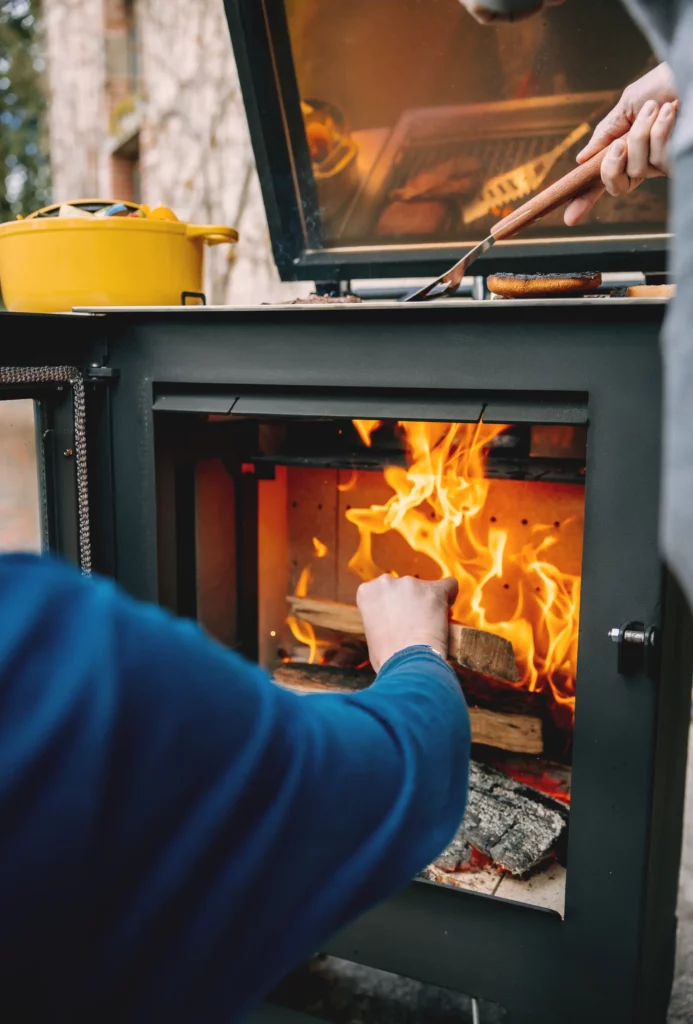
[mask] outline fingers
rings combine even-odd
[[[411,590],[422,594],[428,591],[444,596],[448,603],[454,602],[458,592],[458,584],[455,578],[446,578],[435,581],[423,581],[411,576],[395,577],[389,574],[384,574],[371,581],[361,584],[356,592],[357,604],[364,598],[369,598],[374,591],[386,592],[394,587],[402,594]]]
[[[671,134],[676,120],[677,103],[668,102],[663,105],[655,121],[650,134],[649,157],[649,164],[667,176],[669,172],[668,153],[668,147]]]
[[[567,226],[573,227],[588,213],[605,192],[604,186],[601,184],[595,186],[571,202],[567,207],[564,214],[564,221]]]
[[[371,662],[376,671],[396,652],[411,646],[421,645],[430,647],[445,658],[447,652],[449,615],[447,610],[457,594],[457,582],[452,579],[425,581],[409,576],[394,578],[389,575],[383,575],[371,581],[361,584],[355,597],[362,617]]]
[[[643,106],[635,120],[629,134],[627,146],[627,156],[625,172],[629,179],[642,179],[648,176],[650,144],[650,134],[658,116],[659,106],[655,101],[649,100]],[[607,184],[607,189],[613,194],[623,194],[611,192]]]
[[[627,133],[631,124],[622,100],[617,105],[597,126],[590,141],[578,154],[576,159],[578,163],[583,163],[608,146],[615,140]]]
[[[668,144],[676,119],[677,101],[665,102],[660,109],[655,101],[649,100],[643,106],[632,125],[627,140],[618,138],[610,142],[601,167],[601,177],[603,185],[596,186],[569,204],[564,215],[565,225],[574,226],[588,213],[605,190],[614,197],[626,195],[645,179],[668,173]],[[589,145],[578,156],[578,161],[583,162],[603,147],[599,145],[623,124],[614,111],[597,129]]]
[[[531,16],[541,10],[544,5],[544,0],[537,0],[532,6],[517,13],[508,12],[504,14],[486,7],[483,0],[460,0],[477,22],[487,25],[497,21],[518,21]],[[554,0],[553,5],[564,2],[562,0]]]
[[[487,10],[481,6],[476,5],[468,7],[469,12],[476,21],[485,25],[489,24],[497,19],[497,15],[493,12]]]
[[[668,168],[667,157],[668,142],[675,122],[676,104],[670,102],[664,104],[660,110],[654,101],[648,101],[635,119],[627,140],[618,140],[611,145],[602,163],[601,178],[607,190],[611,196],[621,196],[631,191],[645,179],[666,173]]]
[[[617,139],[609,148],[604,158],[601,169],[601,177],[607,192],[614,197],[627,194],[633,186],[633,182],[628,176],[627,172],[628,154],[629,148],[625,142]]]
[[[458,583],[456,579],[452,578],[446,578],[438,581],[433,581],[430,585],[442,593],[445,597],[449,605],[452,604],[456,598],[458,593]]]

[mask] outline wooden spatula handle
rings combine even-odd
[[[535,196],[492,227],[491,232],[497,240],[508,239],[549,213],[584,193],[600,180],[601,165],[607,150],[603,150],[585,163],[579,166]]]

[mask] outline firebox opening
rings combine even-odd
[[[374,680],[355,599],[359,583],[385,572],[431,579],[454,574],[460,586],[452,620],[499,635],[512,643],[518,670],[516,683],[485,676],[455,664],[472,719],[473,757],[468,811],[458,837],[421,876],[427,881],[547,907],[562,914],[575,702],[587,427],[520,423],[506,424],[224,415],[213,417],[168,417],[167,429],[158,431],[159,536],[162,598],[183,614],[195,614],[207,632],[261,662],[279,684],[304,695],[364,689]],[[171,444],[173,419],[186,437],[188,455],[181,463],[181,444]]]

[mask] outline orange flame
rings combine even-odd
[[[298,642],[307,646],[309,650],[308,663],[313,665],[317,659],[318,643],[312,624],[298,619],[294,616],[290,616],[285,620],[293,636]],[[307,596],[311,580],[310,566],[306,566],[302,571],[294,591],[295,596],[300,597]]]
[[[383,422],[379,420],[367,420],[352,420],[353,424],[359,434],[360,438],[367,447],[371,447],[372,443],[371,435]]]
[[[288,616],[286,622],[292,634],[297,641],[308,648],[308,664],[314,664],[317,660],[319,648],[329,646],[326,642],[317,639],[314,628],[311,623],[299,619],[294,616]],[[293,594],[298,597],[307,597],[312,578],[309,564],[301,572]],[[328,552],[328,547],[315,536],[312,540],[317,558],[323,558]]]
[[[484,474],[486,451],[490,442],[507,428],[499,425],[399,422],[407,444],[408,468],[387,466],[383,477],[394,493],[385,504],[347,510],[344,516],[359,529],[359,544],[348,565],[362,580],[371,580],[391,567],[381,568],[373,561],[372,537],[394,530],[401,535],[413,551],[427,556],[435,563],[441,577],[455,576],[460,589],[453,608],[453,618],[461,623],[500,634],[512,643],[522,677],[520,685],[534,691],[549,688],[558,714],[571,722],[574,713],[580,578],[560,571],[550,558],[550,548],[557,542],[550,525],[533,526],[527,543],[508,545],[509,532],[480,519],[490,485]],[[510,579],[516,592],[514,609],[507,606]]]
[[[341,492],[346,492],[352,490],[356,485],[358,481],[358,475],[357,471],[352,469],[349,477],[347,481],[343,482],[340,481],[337,485],[337,489]]]

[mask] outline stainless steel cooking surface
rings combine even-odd
[[[383,210],[395,194],[418,175],[444,165],[448,161],[464,157],[477,162],[481,171],[478,187],[466,194],[449,199],[446,229],[437,236],[471,240],[483,237],[489,226],[514,208],[507,203],[466,224],[464,212],[475,200],[484,182],[543,157],[572,137],[574,142],[555,163],[545,159],[543,170],[544,177],[536,181],[536,188],[574,166],[574,157],[601,113],[610,108],[617,96],[612,91],[536,98],[532,100],[409,110],[402,116],[345,215],[337,233],[344,242],[357,243],[378,236],[382,242],[393,241],[398,237],[380,232],[378,222]],[[418,240],[426,240],[424,232]]]

